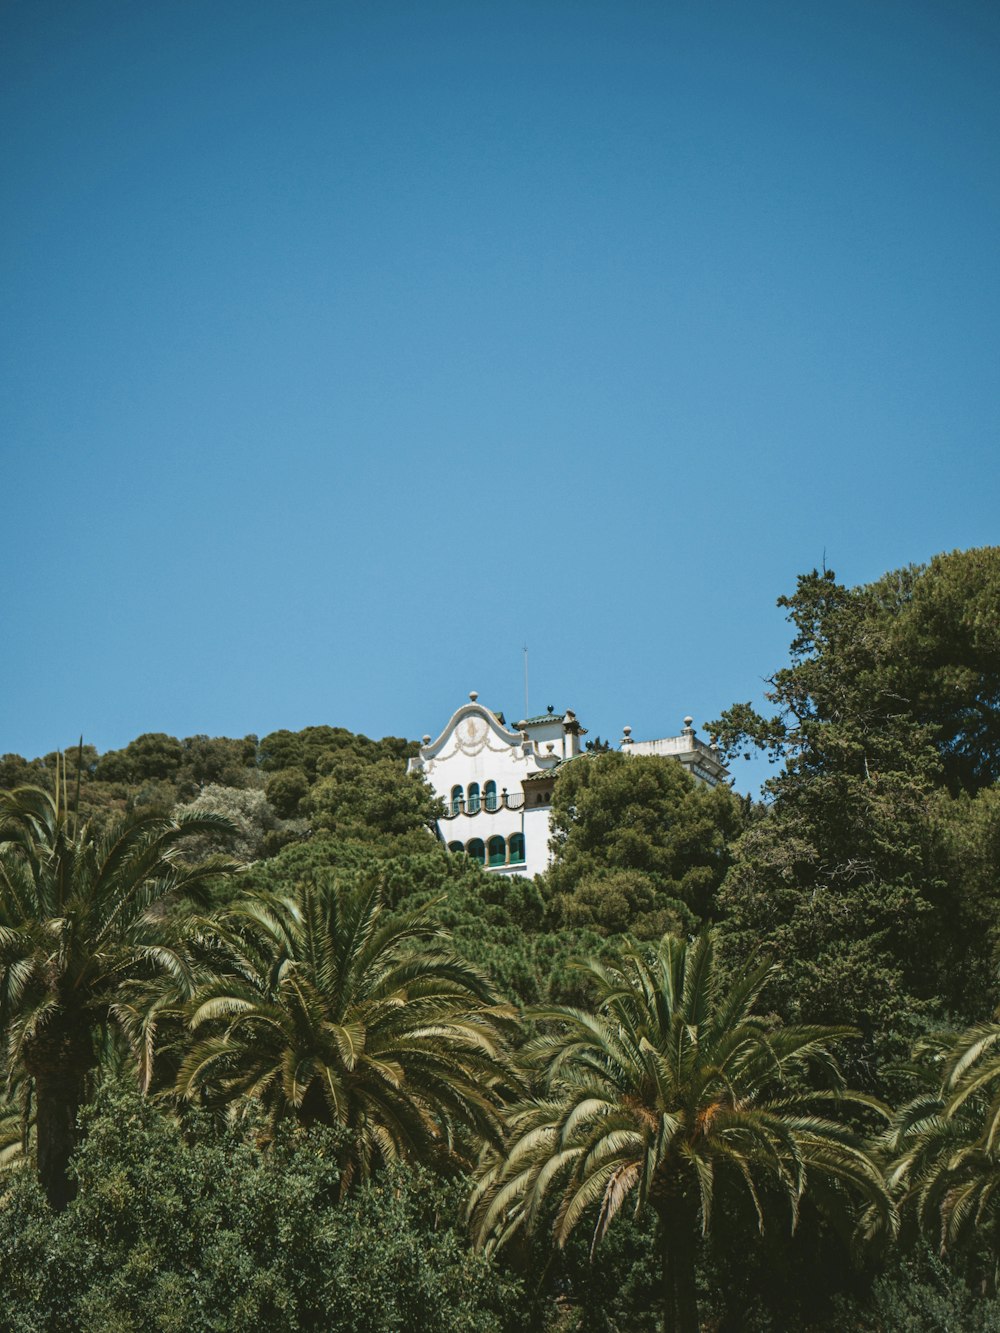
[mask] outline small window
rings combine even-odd
[[[497,790],[495,782],[488,780],[483,790],[484,803],[486,811],[497,811]]]
[[[448,851],[454,853],[461,853],[465,851],[464,845],[460,842],[454,841],[448,844]]]
[[[480,789],[478,783],[470,783],[468,790],[468,813],[472,814],[480,812]]]
[[[501,866],[506,864],[506,856],[507,850],[505,840],[499,836],[494,836],[489,839],[488,846],[488,862],[490,866]]]
[[[519,833],[514,833],[509,840],[509,860],[511,864],[517,864],[524,863],[525,859],[525,840],[523,835]]]
[[[458,815],[464,808],[464,792],[461,785],[457,785],[452,788],[450,805],[452,815]]]
[[[485,846],[482,839],[477,838],[469,841],[465,848],[467,855],[481,864],[485,864],[486,856]]]

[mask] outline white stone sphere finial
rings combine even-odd
[[[474,690],[469,692],[469,698],[471,702],[475,703],[478,699],[478,692]]]
[[[689,715],[684,718],[685,729],[691,730],[693,723],[693,717]]]

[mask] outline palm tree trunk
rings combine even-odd
[[[658,1223],[658,1243],[660,1251],[663,1308],[663,1333],[675,1333],[677,1323],[675,1265],[666,1227],[661,1219]]]
[[[25,1067],[34,1080],[36,1145],[38,1177],[49,1203],[57,1211],[63,1211],[76,1194],[76,1182],[69,1180],[68,1165],[77,1142],[77,1116],[84,1099],[87,1076],[94,1062],[90,1033],[86,1024],[62,1014],[49,1023],[25,1052]]]
[[[76,1144],[77,1133],[76,1121],[83,1094],[83,1076],[76,1070],[48,1070],[35,1073],[35,1116],[38,1176],[49,1203],[57,1211],[62,1211],[76,1195],[77,1187],[68,1174],[69,1161]]]
[[[698,1307],[695,1263],[696,1251],[693,1231],[686,1227],[681,1227],[674,1246],[676,1271],[675,1278],[675,1295],[677,1311],[677,1333],[699,1333],[700,1323]]]
[[[696,1254],[693,1219],[687,1217],[680,1199],[668,1199],[656,1206],[663,1290],[663,1333],[699,1333],[700,1324],[698,1309],[695,1262]]]

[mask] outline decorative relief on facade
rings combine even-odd
[[[456,729],[456,740],[463,752],[469,755],[478,754],[485,746],[488,730],[487,724],[482,718],[468,717],[465,721],[464,726]]]
[[[451,758],[458,753],[475,754],[485,748],[496,754],[507,753],[519,740],[518,733],[508,733],[491,714],[480,705],[472,703],[465,705],[455,713],[437,740],[420,748],[423,765],[426,771],[435,760],[439,762]],[[453,740],[455,744],[445,753],[443,748]],[[477,745],[477,749],[470,749],[470,744]],[[469,723],[475,727],[470,733]],[[482,737],[477,739],[481,727]]]
[[[455,727],[453,734],[454,745],[450,749],[438,753],[434,760],[424,761],[424,768],[429,771],[434,763],[447,761],[460,752],[473,758],[485,749],[493,753],[506,755],[510,753],[510,746],[502,741],[496,744],[492,743],[494,739],[492,729],[483,718],[469,717]]]

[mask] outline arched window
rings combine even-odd
[[[467,855],[477,861],[481,864],[485,864],[486,854],[484,844],[482,839],[477,838],[469,841],[465,848]]]
[[[497,808],[497,790],[495,782],[489,780],[485,785],[483,791],[484,804],[487,811],[495,811]]]
[[[524,863],[525,859],[525,841],[524,836],[520,833],[513,833],[509,840],[509,860],[511,864],[520,863]]]
[[[452,788],[450,805],[452,814],[457,815],[462,811],[464,802],[464,793],[461,785],[457,785]]]
[[[478,783],[470,783],[468,790],[468,813],[473,814],[478,812],[480,808],[480,789]]]
[[[448,844],[448,851],[454,853],[462,853],[465,849],[463,844],[458,841],[453,841]]]
[[[488,850],[488,862],[490,866],[501,866],[506,864],[506,843],[502,836],[492,836],[487,844]]]

